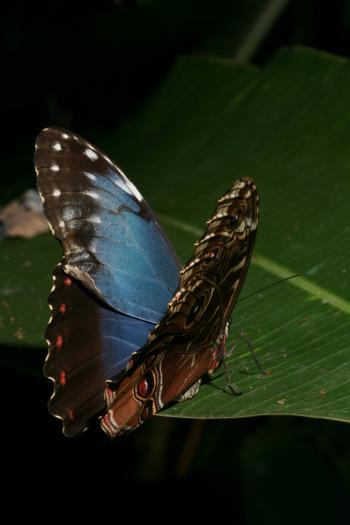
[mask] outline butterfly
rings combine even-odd
[[[61,128],[46,128],[38,136],[35,147],[35,162],[38,189],[42,199],[44,212],[53,234],[61,243],[65,255],[53,270],[53,285],[48,299],[51,315],[45,334],[49,348],[43,374],[54,381],[54,391],[49,403],[49,412],[63,420],[63,432],[68,436],[75,436],[83,432],[98,417],[102,429],[112,438],[128,433],[167,405],[191,398],[197,393],[203,376],[213,373],[224,360],[230,318],[248,269],[258,225],[259,199],[254,181],[248,177],[239,178],[220,199],[202,237],[195,243],[193,256],[182,269],[178,258],[151,209],[137,189],[117,165],[100,150],[76,134]]]

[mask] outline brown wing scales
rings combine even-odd
[[[218,366],[223,357],[227,334],[227,325],[247,273],[258,225],[258,195],[254,181],[250,178],[246,177],[237,180],[219,201],[213,216],[207,222],[207,227],[202,237],[196,242],[193,256],[182,270],[179,288],[170,302],[167,313],[150,335],[147,343],[130,364],[127,371],[113,384],[109,385],[106,391],[107,411],[101,420],[101,427],[112,438],[131,431],[162,408],[182,396],[206,374]]]

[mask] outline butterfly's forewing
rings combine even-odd
[[[54,234],[62,244],[64,251],[63,270],[79,281],[102,301],[116,310],[131,316],[155,323],[159,322],[166,310],[166,306],[178,284],[180,264],[174,251],[157,222],[150,208],[138,191],[117,166],[99,150],[77,135],[59,128],[47,128],[40,133],[36,141],[35,164],[38,177],[38,188],[43,200],[44,212]]]
[[[188,398],[196,393],[201,377],[217,367],[223,359],[227,333],[227,325],[247,272],[258,225],[258,196],[254,182],[249,178],[241,178],[236,181],[230,189],[220,200],[203,236],[196,242],[193,257],[181,272],[180,286],[169,305],[167,314],[151,334],[148,343],[130,362],[128,369],[115,383],[110,383],[106,389],[107,412],[101,421],[102,428],[112,438],[134,429],[164,406],[184,396]]]
[[[63,261],[54,270],[52,291],[49,297],[52,317],[46,331],[49,350],[44,373],[55,381],[55,389],[49,405],[51,413],[63,419],[64,431],[67,435],[78,435],[104,407],[103,394],[106,380],[115,376],[124,368],[132,352],[136,351],[144,345],[151,329],[163,316],[179,281],[179,263],[175,253],[159,226],[151,210],[138,191],[115,164],[100,151],[80,137],[64,129],[48,128],[41,132],[36,141],[35,164],[38,177],[38,188],[43,200],[44,212],[54,234],[62,244],[64,251]]]

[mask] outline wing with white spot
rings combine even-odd
[[[54,234],[62,244],[64,251],[63,270],[78,280],[98,298],[120,312],[141,319],[155,323],[160,321],[178,284],[180,264],[176,255],[150,208],[139,192],[116,165],[101,151],[70,131],[57,128],[47,128],[40,133],[36,142],[35,163],[38,179],[38,188],[43,201],[44,212]]]

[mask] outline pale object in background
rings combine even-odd
[[[22,194],[19,198],[12,201],[0,209],[0,238],[9,237],[20,237],[29,239],[46,232],[49,231],[49,226],[43,214],[41,199],[37,191],[33,189],[29,189]]]

